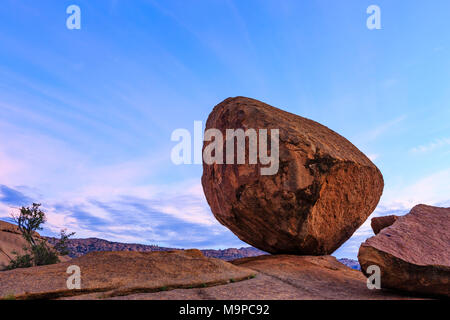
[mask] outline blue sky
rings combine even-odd
[[[246,245],[214,219],[204,198],[200,183],[202,168],[198,165],[175,166],[170,160],[171,134],[177,128],[193,129],[194,120],[205,121],[213,106],[229,96],[248,96],[320,122],[348,138],[374,161],[383,173],[386,186],[379,206],[373,215],[402,214],[418,203],[450,205],[450,34],[450,1],[374,1],[352,0],[341,1],[195,0],[190,1],[112,0],[91,1],[83,0],[60,1],[3,0],[0,11],[0,218],[6,218],[13,207],[36,201],[42,202],[50,217],[44,233],[53,234],[63,227],[76,232],[78,237],[94,236],[116,241],[151,243],[165,246],[211,248],[239,247]],[[360,242],[372,234],[367,221],[335,255],[355,258]],[[66,9],[71,3],[81,7],[81,30],[68,30]],[[368,30],[366,9],[371,3],[381,7],[381,30]]]

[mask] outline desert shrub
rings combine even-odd
[[[60,262],[57,251],[51,248],[47,245],[46,241],[40,241],[39,243],[31,247],[31,249],[33,260],[35,266],[39,266],[53,264]]]
[[[31,255],[27,253],[23,255],[19,255],[16,253],[12,253],[16,255],[16,257],[11,260],[8,266],[6,266],[6,270],[10,270],[20,268],[25,268],[32,267],[33,265],[33,259]]]
[[[68,255],[70,253],[68,247],[68,239],[76,233],[74,232],[68,234],[67,235],[66,230],[61,230],[60,234],[60,238],[56,244],[54,246],[55,250],[62,256]]]

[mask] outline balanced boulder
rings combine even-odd
[[[236,161],[230,164],[225,158],[229,156],[230,150],[226,148],[230,139],[222,139],[223,155],[224,159],[210,164],[204,161],[202,183],[206,198],[215,217],[241,239],[255,247],[270,253],[317,255],[330,254],[346,241],[374,210],[381,196],[384,184],[382,175],[376,166],[359,150],[350,142],[339,134],[316,122],[281,110],[256,100],[243,97],[227,99],[215,107],[207,119],[206,130],[217,129],[226,137],[227,131],[241,129],[247,133],[252,129],[259,133],[265,129],[272,139],[277,129],[279,136],[278,147],[279,169],[273,174],[262,174],[261,168],[267,167],[267,162],[262,163],[259,150],[259,161],[250,164],[250,146],[246,153],[246,160],[243,164]],[[266,145],[258,136],[258,147],[269,149],[263,151],[272,153],[273,139]],[[212,142],[205,140],[203,151],[207,150]]]
[[[442,208],[423,205],[413,207],[409,214],[399,217],[395,223],[383,229],[375,236],[368,239],[360,246],[358,257],[363,273],[372,265],[379,266],[381,274],[381,287],[417,293],[450,296],[450,208]]]

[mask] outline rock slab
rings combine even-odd
[[[424,205],[418,205],[413,208],[408,215],[399,217],[396,222],[380,231],[377,235],[366,240],[360,247],[358,257],[362,270],[366,270],[371,265],[379,265],[381,272],[381,287],[395,289],[409,292],[434,295],[450,296],[450,208],[442,208]]]
[[[368,290],[366,283],[366,279],[362,273],[351,269],[340,263],[333,256],[322,256],[267,255],[257,257],[245,258],[232,261],[236,266],[254,270],[256,277],[244,281],[231,283],[207,288],[177,289],[163,292],[136,294],[110,298],[113,299],[138,300],[245,300],[358,300],[411,299],[411,297],[386,290]],[[82,297],[86,299],[96,299],[94,295]]]
[[[211,164],[203,163],[202,185],[208,202],[215,217],[242,240],[263,251],[276,254],[329,255],[346,241],[373,211],[378,203],[384,187],[383,177],[377,167],[360,151],[350,142],[339,134],[316,122],[281,110],[256,100],[243,97],[227,99],[215,107],[209,116],[206,125],[206,129],[219,129],[225,137],[226,129],[269,129],[279,129],[279,171],[273,175],[261,175],[261,163],[250,164],[247,156],[245,164]],[[223,144],[224,155],[226,150],[226,142],[224,137]],[[203,147],[204,151],[210,142],[205,142]]]

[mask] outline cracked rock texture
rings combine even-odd
[[[25,254],[23,248],[29,244],[25,240],[21,235],[18,227],[12,224],[0,220],[0,271],[6,268],[10,262],[11,259],[15,258],[14,251],[18,254]]]
[[[237,282],[233,282],[223,285],[204,288],[178,289],[152,293],[140,293],[110,298],[114,299],[139,300],[273,300],[284,300],[288,299],[299,300],[330,300],[348,300],[401,299],[412,299],[410,297],[386,290],[368,290],[366,283],[366,279],[362,273],[351,269],[340,263],[333,256],[322,256],[267,255],[240,259],[231,262],[238,267],[243,267],[253,270],[257,276],[248,280]],[[91,295],[79,296],[80,299],[97,299],[96,293]]]
[[[400,217],[390,226],[383,229],[375,236],[368,239],[361,245],[358,256],[362,271],[366,270],[371,265],[380,266],[382,287],[417,293],[450,296],[450,208],[442,208],[424,205],[418,205],[412,209],[410,213]]]
[[[206,125],[206,129],[213,128],[220,129],[225,138],[226,129],[269,129],[279,129],[279,169],[276,174],[263,176],[260,171],[261,164],[248,164],[248,140],[246,164],[203,164],[202,185],[208,202],[215,217],[241,239],[255,247],[270,253],[287,254],[318,255],[330,254],[346,241],[373,211],[378,203],[384,187],[383,177],[378,169],[367,157],[345,138],[317,122],[283,111],[256,100],[243,97],[227,99],[215,107],[209,116]],[[205,141],[204,148],[210,143]],[[224,137],[224,154],[226,150]]]

